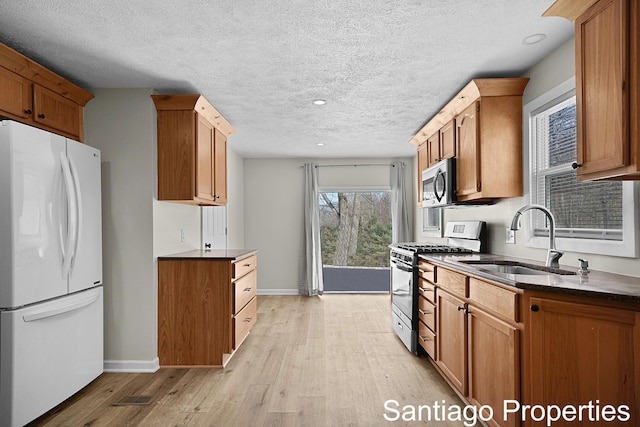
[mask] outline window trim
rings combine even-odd
[[[636,235],[638,228],[638,208],[634,200],[639,199],[637,182],[624,181],[622,186],[623,198],[623,227],[622,232],[623,240],[619,241],[596,239],[560,237],[556,236],[556,245],[559,250],[592,254],[637,258],[639,250],[639,240]],[[535,201],[535,188],[536,183],[532,176],[535,161],[533,137],[533,130],[531,126],[532,115],[548,105],[550,107],[555,104],[567,100],[575,94],[575,78],[574,76],[523,106],[523,164],[527,166],[523,167],[524,182],[526,191],[525,198],[530,203],[540,203]],[[525,231],[525,245],[529,247],[542,248],[548,248],[548,237],[534,235],[534,222],[531,215],[527,215]]]

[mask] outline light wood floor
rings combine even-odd
[[[410,354],[391,330],[389,295],[371,294],[326,294],[322,297],[258,296],[258,322],[247,339],[225,369],[161,369],[153,374],[106,373],[101,376],[78,394],[34,422],[34,426],[264,426],[372,426],[383,425],[462,426],[463,422],[424,422],[385,421],[384,402],[391,398],[403,405],[432,405],[443,400],[448,404],[462,405],[460,401],[427,360]],[[116,402],[127,395],[151,395],[155,398],[149,406],[112,406]]]

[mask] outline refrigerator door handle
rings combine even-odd
[[[67,206],[67,230],[66,243],[63,250],[63,259],[62,274],[65,278],[69,276],[70,272],[72,255],[71,252],[72,246],[76,238],[76,229],[77,217],[75,194],[69,161],[64,153],[61,153],[61,161],[66,192]]]
[[[76,220],[75,227],[74,240],[72,248],[72,252],[70,255],[70,267],[69,274],[72,276],[80,238],[82,231],[83,220],[82,197],[79,174],[78,175],[78,170],[74,163],[72,158],[69,158],[69,162],[71,177],[73,181],[75,198],[74,200],[75,206]]]
[[[63,306],[37,312],[29,314],[23,316],[23,320],[26,322],[31,322],[59,315],[80,309],[81,308],[90,305],[96,301],[97,301],[100,296],[101,295],[97,292],[92,295],[82,300],[71,303]]]

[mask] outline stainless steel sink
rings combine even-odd
[[[514,265],[508,265],[486,264],[475,264],[474,267],[481,270],[488,270],[492,272],[496,272],[508,274],[531,275],[546,275],[553,274],[548,272],[534,269],[522,266]]]
[[[499,273],[515,275],[576,275],[575,271],[559,269],[514,261],[486,261],[475,260],[471,261],[461,261],[461,262],[483,271],[494,273]]]

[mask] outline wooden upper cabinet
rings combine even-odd
[[[31,87],[32,83],[28,80],[18,75],[0,67],[0,110],[9,114],[27,119],[31,117],[32,111],[32,96]]]
[[[0,118],[7,118],[46,130],[83,142],[84,138],[83,125],[83,108],[94,96],[90,93],[82,89],[4,45],[0,44]]]
[[[187,95],[151,95],[157,110],[158,178],[158,200],[162,200],[199,205],[227,205],[227,136],[236,131],[202,95]]]
[[[456,180],[457,198],[463,198],[481,191],[480,171],[480,156],[478,130],[480,103],[476,102],[469,106],[455,118],[455,125],[457,129],[458,141],[458,151],[456,161]]]
[[[522,163],[522,95],[529,80],[528,78],[492,78],[472,80],[435,116],[412,138],[411,142],[417,145],[427,135],[438,135],[438,157],[429,156],[429,161],[441,160],[452,157],[456,159],[456,185],[458,202],[494,201],[498,199],[521,196],[523,192]]]
[[[46,88],[33,84],[34,101],[33,106],[33,120],[41,125],[49,127],[71,135],[80,135],[81,132],[83,112],[81,107],[74,102]]]
[[[417,177],[417,187],[418,203],[418,207],[421,207],[422,203],[423,194],[422,181],[422,171],[429,166],[428,149],[428,144],[426,141],[418,145],[417,152],[417,162],[418,166]]]
[[[640,33],[638,29],[640,12],[638,2],[633,0],[558,0],[545,12],[545,16],[562,16],[575,22],[577,134],[577,176],[580,181],[602,179],[640,179],[639,97]]]
[[[215,199],[218,204],[227,205],[227,200],[228,185],[227,182],[227,137],[222,132],[215,128],[214,162],[214,167]]]
[[[440,161],[440,136],[439,132],[437,132],[428,138],[426,142],[428,155],[428,166],[431,166],[436,163]]]
[[[440,129],[439,133],[440,135],[440,142],[439,146],[440,150],[440,154],[439,159],[442,160],[450,158],[455,157],[456,153],[455,124],[453,119],[450,122]]]

